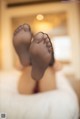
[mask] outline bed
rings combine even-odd
[[[7,119],[79,119],[79,111],[78,100],[76,95],[72,88],[70,86],[67,79],[64,76],[62,72],[60,72],[56,73],[56,77],[57,89],[54,91],[49,91],[47,92],[30,95],[22,95],[18,93],[17,88],[18,81],[21,74],[22,73],[15,70],[14,71],[6,72],[0,72],[0,113],[5,113],[7,117]]]

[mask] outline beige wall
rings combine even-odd
[[[80,31],[80,3],[78,3],[78,7],[79,15],[79,33]],[[79,40],[80,38],[80,33],[79,35]]]
[[[13,69],[13,62],[12,47],[12,42],[11,41],[12,39],[11,34],[12,36],[11,29],[11,23],[10,19],[8,15],[9,15],[7,11],[8,10],[6,6],[6,2],[3,0],[1,0],[1,15],[2,13],[1,20],[1,42],[2,40],[1,44],[2,56],[1,60],[2,66],[3,71],[4,70],[9,70]]]
[[[0,70],[1,68],[1,26],[0,28]],[[1,3],[0,5],[0,27],[1,25]]]

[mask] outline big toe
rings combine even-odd
[[[34,37],[34,40],[38,43],[42,41],[43,39],[44,33],[42,32],[37,33]]]
[[[23,29],[26,31],[31,31],[30,26],[27,24],[23,24]]]

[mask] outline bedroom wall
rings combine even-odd
[[[78,4],[78,8],[79,20],[79,42],[80,40],[80,1]]]
[[[0,27],[1,25],[1,3],[0,5]],[[1,61],[1,44],[0,46],[0,63]],[[1,26],[0,28],[0,43],[1,41]],[[0,64],[0,69],[1,67],[1,62]]]
[[[2,0],[1,1],[1,42],[2,40],[1,44],[2,58],[1,56],[2,69],[5,70],[12,70],[13,68],[13,59],[12,50],[12,46],[11,39],[12,39],[11,35],[12,35],[11,29],[10,25],[11,27],[11,22],[9,20],[8,14],[9,15],[7,12],[7,10],[8,10],[6,6],[6,2]]]
[[[76,78],[79,79],[80,79],[80,72],[79,74],[80,70],[80,39],[79,34],[80,36],[79,23],[79,14],[78,7],[78,3],[73,3],[72,2],[72,6],[74,4],[75,7],[73,7],[73,12],[74,16],[73,14],[73,20],[70,22],[73,22],[72,27],[71,25],[72,31],[71,29],[72,34],[72,37],[71,37],[73,41],[72,43],[73,47],[73,60],[75,68],[74,69],[74,73],[76,73]],[[74,25],[73,26],[73,24],[74,24]]]

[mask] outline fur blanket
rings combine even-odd
[[[61,72],[58,72],[56,75],[57,89],[54,91],[49,91],[44,93],[40,93],[31,95],[20,95],[17,90],[17,86],[19,77],[20,76],[20,72],[14,71],[12,72],[7,72],[9,73],[3,72],[1,72],[0,75],[0,113],[6,113],[8,119],[78,119],[79,115],[78,99],[77,99],[76,95],[73,90],[70,86],[67,80]]]

